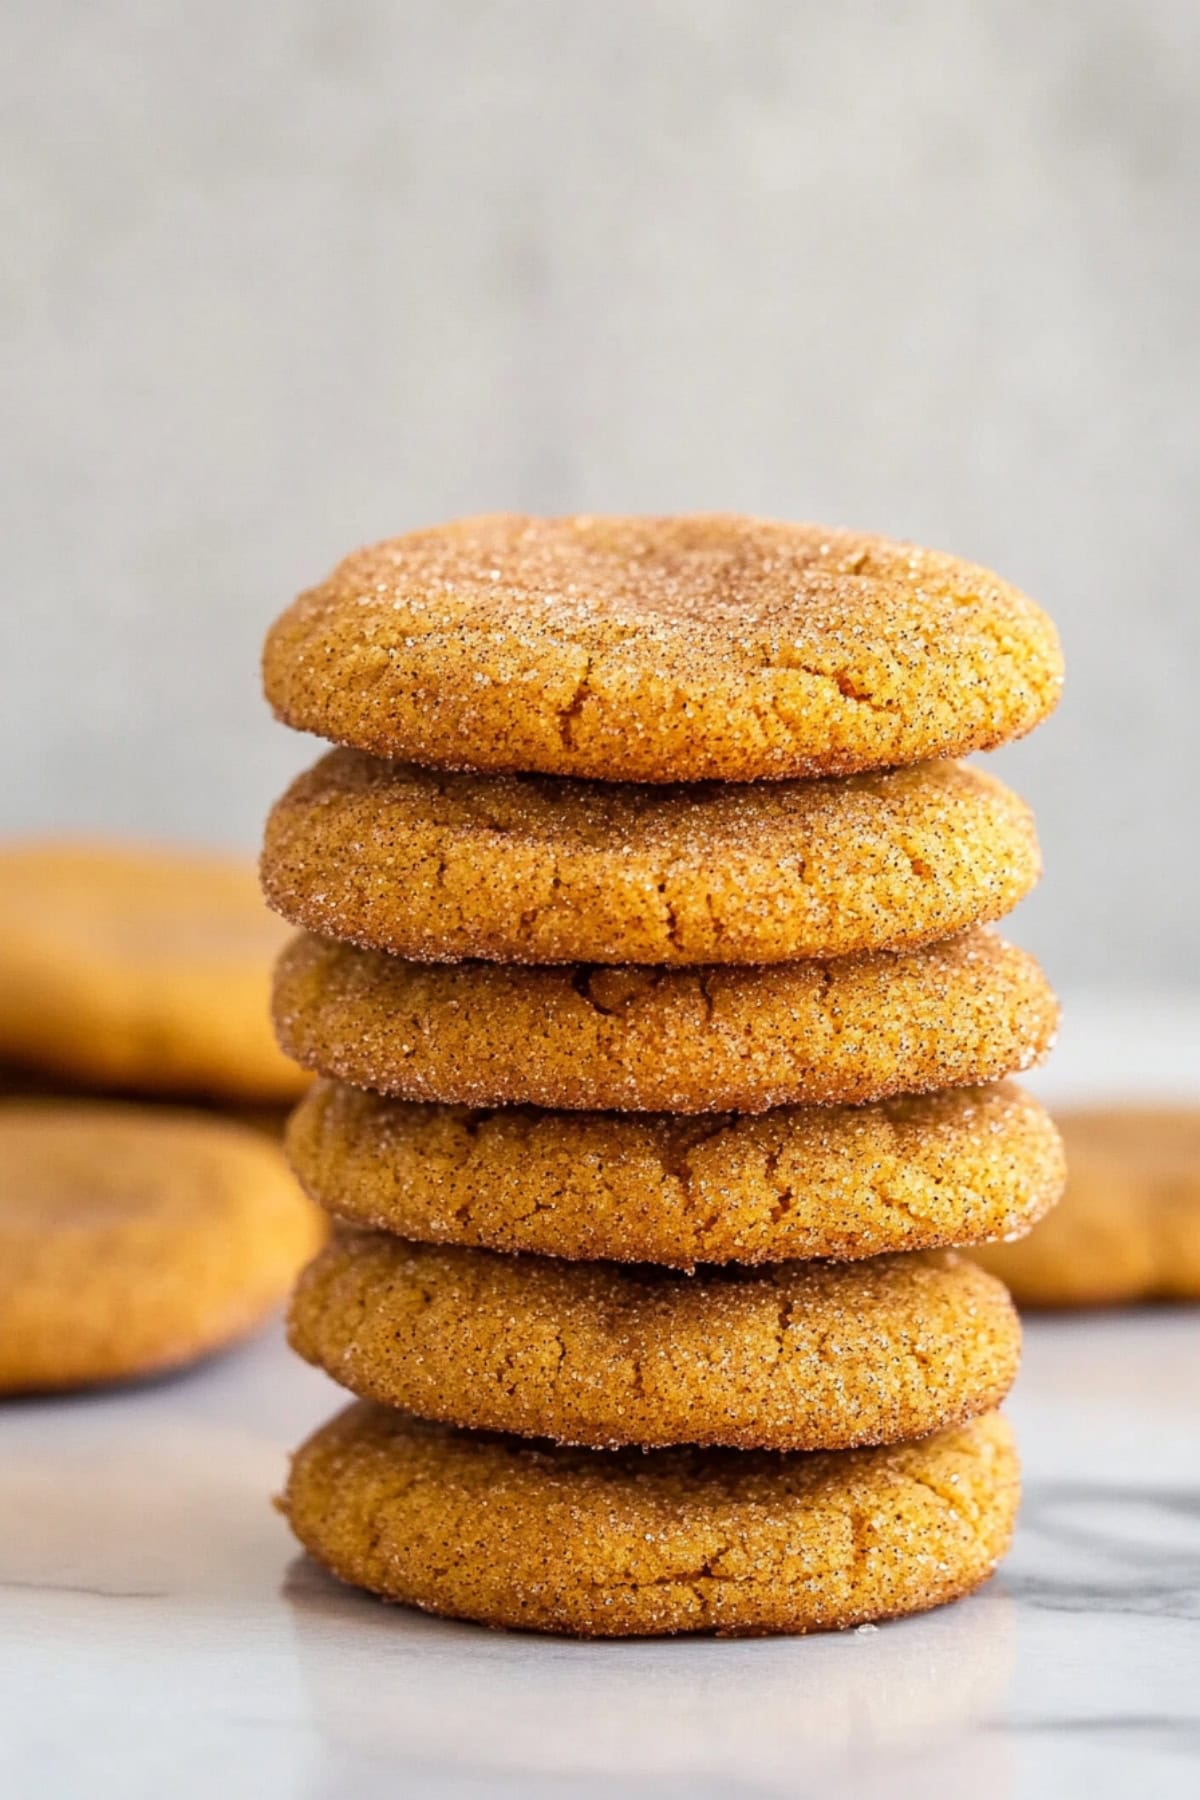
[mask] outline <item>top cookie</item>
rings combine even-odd
[[[269,1102],[290,1100],[304,1090],[306,1078],[276,1047],[267,1018],[271,960],[288,934],[263,904],[251,866],[230,858],[98,842],[33,840],[0,846],[0,1061],[65,1082],[136,1092]]]
[[[358,551],[281,615],[268,637],[263,663],[267,698],[283,722],[373,753],[441,768],[536,772],[652,782],[840,774],[987,749],[1031,730],[1057,703],[1062,681],[1061,652],[1053,625],[1032,602],[985,570],[952,557],[864,534],[721,515],[544,519],[501,513],[443,525]]]

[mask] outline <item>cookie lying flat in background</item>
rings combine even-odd
[[[298,1270],[325,1239],[324,1217],[300,1192],[278,1146],[259,1130],[201,1112],[107,1102],[2,1100],[0,1104],[0,1393],[50,1391],[124,1380],[187,1364],[251,1331],[280,1303]]]
[[[267,1018],[271,962],[288,934],[261,900],[253,868],[239,859],[97,842],[47,840],[0,844],[0,1062],[80,1087],[266,1104],[288,1101],[302,1092],[307,1080],[274,1043]]]
[[[1088,1307],[1146,1300],[1200,1300],[1200,1106],[1128,1106],[1083,1108],[1055,1115],[1067,1152],[1068,1177],[1065,1195],[1058,1207],[1020,1243],[992,1245],[973,1254],[1007,1283],[1019,1305],[1027,1307]]]

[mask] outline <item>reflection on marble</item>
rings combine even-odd
[[[397,1634],[395,1612],[343,1589],[301,1558],[290,1569],[283,1592],[293,1610],[299,1663],[316,1717],[329,1739],[386,1752],[401,1740],[417,1762],[517,1774],[663,1776],[752,1781],[764,1791],[788,1792],[797,1768],[865,1768],[881,1750],[903,1758],[930,1744],[945,1744],[1000,1704],[1013,1668],[1013,1605],[1005,1595],[912,1622],[903,1630],[857,1632],[811,1640],[802,1651],[764,1641],[540,1645],[531,1681],[531,1639],[415,1617]]]
[[[724,1643],[712,1640],[590,1645],[492,1633],[391,1609],[337,1585],[301,1558],[270,1504],[290,1446],[340,1403],[332,1384],[285,1354],[279,1332],[189,1375],[119,1394],[0,1407],[0,1796],[102,1800],[169,1793],[173,1800],[340,1800],[402,1795],[467,1796],[852,1796],[854,1800],[1062,1800],[1193,1799],[1200,1790],[1200,1308],[1033,1321],[1012,1404],[1026,1469],[1026,1498],[1014,1551],[993,1583],[971,1600],[925,1617],[841,1636]],[[1092,1082],[1118,1051],[1088,1036]]]

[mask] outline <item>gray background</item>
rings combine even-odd
[[[251,846],[269,798],[316,748],[271,726],[257,697],[257,646],[271,614],[357,542],[469,510],[733,508],[877,527],[988,561],[1046,603],[1062,624],[1070,662],[1069,695],[1054,723],[996,763],[1039,807],[1050,875],[1017,924],[1061,981],[1169,987],[1200,982],[1196,951],[1200,493],[1200,9],[1190,0],[860,0],[835,6],[791,0],[209,0],[191,6],[155,0],[8,0],[1,30],[3,244],[3,593],[0,620],[5,829],[85,824]]]

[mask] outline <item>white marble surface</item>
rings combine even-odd
[[[843,1636],[784,1641],[575,1645],[427,1620],[341,1589],[299,1558],[266,1497],[279,1486],[287,1448],[339,1403],[331,1384],[286,1356],[277,1332],[190,1375],[120,1394],[0,1409],[0,1794],[7,1796],[305,1797],[599,1795],[971,1796],[976,1800],[1194,1796],[1200,1789],[1200,1309],[1034,1322],[1011,1411],[1021,1434],[1028,1490],[1015,1550],[998,1577],[975,1598],[927,1617]],[[1199,1093],[1195,1019],[1078,1007],[1050,1092],[1083,1092],[1118,1084]]]

